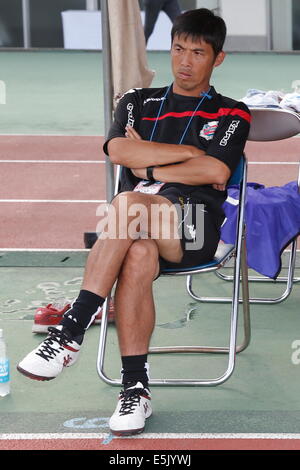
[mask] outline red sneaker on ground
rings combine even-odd
[[[60,323],[65,312],[71,308],[71,305],[68,303],[59,301],[48,304],[47,306],[39,308],[37,310],[34,317],[34,322],[32,328],[32,333],[48,333],[48,327],[57,325]],[[110,299],[109,307],[108,322],[110,323],[114,322],[115,317],[114,312],[114,307],[113,298]],[[101,323],[102,315],[102,308],[94,320],[94,324],[98,324]]]

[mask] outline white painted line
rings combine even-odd
[[[73,251],[77,253],[77,251],[86,251],[86,249],[82,248],[0,248],[0,252],[3,251],[23,251],[27,252],[36,251],[47,251],[45,252],[52,251]],[[286,248],[285,253],[290,253],[291,250]],[[300,250],[296,250],[296,251],[300,253]]]
[[[233,439],[246,439],[269,440],[273,439],[280,440],[300,440],[300,434],[298,433],[293,434],[289,433],[144,433],[138,435],[123,437],[114,436],[114,438],[131,439],[154,439],[158,440],[171,439],[197,439],[201,440],[216,439],[222,439],[226,440]],[[0,440],[22,440],[69,439],[98,439],[96,440],[106,439],[112,435],[109,433],[14,433],[10,434],[6,433],[7,434],[0,434]]]
[[[13,252],[17,251],[18,252],[76,252],[74,253],[81,252],[90,251],[89,249],[85,249],[59,248],[5,248],[1,248],[0,246],[0,253],[4,251]],[[291,249],[287,249],[286,248],[285,253],[290,253]],[[300,253],[300,250],[297,249],[296,251]]]
[[[0,252],[3,251],[23,251],[27,252],[36,251],[46,251],[44,252],[53,251],[73,251],[77,253],[79,251],[89,251],[89,249],[81,248],[0,248]],[[283,251],[287,254],[290,253],[291,249],[287,249]],[[296,251],[300,253],[300,250],[297,249]]]
[[[15,433],[17,434],[0,434],[0,440],[29,440],[62,439],[103,439],[108,437],[109,433],[84,433],[86,434],[81,433],[75,434],[77,433],[39,433],[33,434],[35,433],[19,433],[21,434]]]
[[[79,249],[59,248],[0,248],[0,253],[5,251],[6,252],[25,252],[29,253],[34,252],[41,252],[45,253],[52,252],[75,252],[73,253],[91,251],[88,249]]]
[[[0,163],[54,163],[59,163],[66,164],[70,163],[75,164],[86,164],[84,163],[91,164],[97,164],[101,163],[102,164],[106,163],[105,160],[49,160],[27,160],[23,159],[16,160],[2,159],[1,158]],[[299,165],[299,162],[293,162],[281,161],[277,162],[269,161],[248,161],[248,164],[255,165]]]
[[[55,164],[60,163],[66,164],[64,163],[83,164],[94,164],[105,163],[104,159],[100,161],[92,160],[0,160],[0,163],[57,163]]]
[[[256,162],[258,161],[248,161],[248,164],[263,165],[299,165],[299,162],[276,162],[268,161],[266,162],[262,161]]]
[[[177,433],[179,434],[173,433],[145,433],[138,436],[139,438],[144,439],[292,439],[296,440],[300,439],[300,434],[282,433]]]
[[[53,134],[49,133],[43,134],[37,134],[19,133],[5,134],[0,133],[0,137],[7,137],[22,136],[31,138],[34,137],[49,137],[47,136],[54,137],[67,137],[67,138],[71,137],[75,138],[80,137],[91,137],[104,138],[104,135],[90,134],[77,135],[71,134]]]
[[[105,200],[67,200],[37,199],[0,199],[0,203],[104,203],[107,201]]]

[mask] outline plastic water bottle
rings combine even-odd
[[[0,397],[4,397],[10,393],[10,373],[9,360],[7,357],[6,349],[6,345],[3,334],[3,330],[1,328],[0,330]]]

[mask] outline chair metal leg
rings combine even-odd
[[[278,276],[274,282],[274,280],[262,275],[260,276],[249,276],[249,281],[262,282],[275,283],[285,283],[289,282],[290,278],[290,273],[292,265],[293,267],[293,262],[296,262],[297,248],[297,239],[294,239],[291,245],[291,249],[289,254],[288,269],[288,276]],[[221,279],[227,281],[233,281],[233,275],[226,275],[219,270],[214,273]],[[295,283],[300,282],[300,277],[294,277],[292,278],[292,282]]]
[[[97,365],[97,371],[100,378],[105,382],[111,385],[121,385],[121,379],[112,379],[107,376],[104,371],[104,362],[106,346],[107,333],[108,317],[109,308],[110,294],[106,300],[103,306],[102,312],[102,316],[100,330],[99,344],[98,348]]]
[[[276,304],[281,302],[285,300],[290,294],[292,290],[294,283],[299,281],[300,279],[294,277],[295,268],[297,251],[297,240],[295,239],[292,244],[289,260],[288,271],[286,279],[285,277],[286,284],[286,288],[280,297],[274,298],[259,298],[249,297],[249,304]],[[200,302],[207,303],[230,303],[231,299],[230,297],[207,297],[196,295],[192,289],[192,275],[189,275],[187,281],[187,290],[190,296],[194,299]],[[232,281],[234,276],[223,275],[225,274],[215,271],[216,275],[222,279],[228,281]],[[253,277],[249,277],[249,281],[262,280],[266,282],[278,282],[270,279],[259,277],[257,278]],[[239,299],[239,303],[243,301],[242,299]]]
[[[243,236],[242,255],[241,263],[242,279],[242,290],[243,306],[244,328],[244,341],[241,346],[237,349],[237,353],[242,351],[246,349],[250,342],[251,336],[250,308],[249,297],[249,293],[248,270],[247,257],[246,240]]]
[[[192,380],[177,379],[154,380],[150,383],[154,385],[176,385],[185,386],[189,385],[202,386],[214,386],[222,384],[232,375],[235,365],[236,354],[246,349],[250,342],[251,330],[250,319],[248,281],[248,272],[246,256],[246,248],[244,238],[240,241],[242,244],[242,248],[237,250],[237,255],[235,267],[235,279],[233,292],[230,322],[230,338],[229,347],[197,347],[192,346],[176,347],[166,347],[151,348],[148,352],[157,353],[171,353],[185,352],[208,353],[224,353],[228,354],[228,365],[224,374],[219,377],[214,379]],[[239,308],[239,282],[240,272],[242,276],[242,288],[244,304],[244,338],[241,346],[236,346],[237,338],[238,310]]]
[[[236,353],[243,351],[249,345],[250,339],[250,333],[251,329],[250,324],[249,295],[248,282],[247,283],[248,275],[248,271],[245,259],[246,255],[244,248],[243,249],[243,255],[241,261],[242,278],[243,300],[243,327],[244,335],[242,343],[236,347]],[[151,347],[149,350],[150,353],[228,353],[229,349],[228,347],[221,347],[191,346],[169,346],[167,347]]]
[[[228,354],[228,367],[224,374],[215,379],[205,379],[201,380],[187,379],[154,379],[150,381],[150,385],[194,386],[213,386],[218,385],[226,381],[231,375],[234,369],[236,353],[243,351],[249,345],[251,333],[249,305],[248,278],[248,274],[246,258],[246,251],[243,245],[239,259],[236,260],[236,276],[238,280],[241,270],[243,299],[243,340],[240,345],[236,345],[239,301],[237,301],[239,294],[239,281],[235,282],[231,309],[230,336],[230,342],[229,347],[182,346],[164,347],[153,347],[149,349],[149,353],[215,353]],[[106,344],[109,304],[109,297],[103,307],[103,312],[100,331],[99,345],[97,363],[97,370],[100,377],[103,381],[111,385],[121,385],[121,380],[107,377],[104,371],[104,361]]]

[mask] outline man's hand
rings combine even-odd
[[[125,129],[126,129],[126,133],[125,134],[126,138],[133,140],[142,140],[141,137],[133,127],[129,125],[127,125]],[[135,176],[142,179],[147,179],[146,170],[146,168],[139,168],[137,169],[131,169],[131,171],[133,174]]]
[[[139,178],[147,180],[146,168],[141,168],[137,169],[131,169],[131,171],[133,174],[135,176]]]
[[[226,189],[226,185],[224,184],[213,184],[212,187],[216,190],[221,191],[225,191]]]
[[[128,125],[127,125],[125,129],[126,129],[126,133],[125,134],[126,138],[134,140],[142,140],[140,136],[137,132],[132,126]]]

